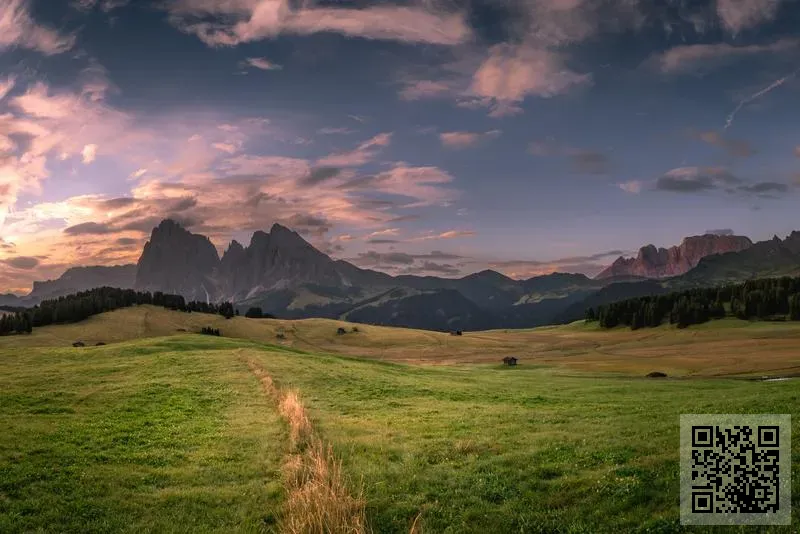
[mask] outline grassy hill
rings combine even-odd
[[[462,336],[419,330],[365,325],[325,319],[285,320],[234,318],[227,320],[218,315],[176,312],[153,306],[138,306],[102,314],[78,323],[37,328],[31,335],[0,337],[0,348],[69,347],[77,339],[93,346],[96,342],[112,343],[151,337],[184,335],[208,326],[219,328],[224,336],[318,353],[346,355],[391,362],[430,365],[453,364],[495,364],[508,355],[518,356],[523,364],[547,365],[595,373],[614,373],[641,376],[655,370],[666,372],[671,376],[778,375],[800,374],[800,323],[751,322],[727,319],[681,330],[668,326],[631,332],[628,328],[605,330],[578,322],[571,325],[528,329],[467,332]],[[346,329],[346,335],[336,334],[339,327]]]
[[[436,358],[429,345],[447,339],[470,355],[480,345],[487,354],[505,337],[522,346],[527,339],[549,344],[549,359],[527,360],[514,370],[497,365],[406,365],[268,345],[263,342],[179,333],[97,347],[73,348],[58,344],[82,334],[87,340],[117,323],[116,335],[206,324],[212,318],[191,314],[153,316],[149,308],[100,315],[85,324],[44,328],[25,342],[48,342],[51,347],[11,347],[6,337],[0,352],[0,532],[42,531],[119,532],[272,532],[278,527],[287,497],[285,467],[291,459],[289,430],[253,369],[262,369],[280,390],[295,391],[306,407],[310,423],[341,460],[351,492],[364,498],[367,521],[375,533],[408,532],[415,519],[424,532],[682,532],[678,519],[678,416],[682,413],[788,413],[799,416],[800,381],[766,382],[725,379],[653,380],[596,373],[627,368],[621,360],[652,359],[669,342],[686,362],[695,354],[706,360],[752,357],[738,348],[744,338],[776,344],[799,332],[733,322],[713,324],[687,333],[664,329],[643,337],[629,331],[598,332],[578,325],[509,333],[498,331],[467,335],[460,339],[420,332],[378,328],[342,336],[329,333],[336,321],[295,322],[300,337],[290,341],[341,349],[368,346],[385,334],[421,360]],[[219,328],[267,338],[282,322],[220,319]],[[714,356],[695,349],[695,340],[723,344],[723,334],[742,337]],[[607,349],[614,364],[606,367],[580,351],[606,336],[593,355]],[[795,507],[800,493],[800,478],[794,477]],[[792,527],[777,527],[759,532],[793,532]],[[129,331],[117,322],[127,312]],[[697,526],[692,532],[717,532]]]

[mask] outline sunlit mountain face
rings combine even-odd
[[[747,235],[755,242],[799,228],[796,191],[800,174],[800,4],[791,0],[491,0],[325,1],[303,0],[0,0],[0,293],[30,291],[33,281],[55,278],[72,266],[135,264],[153,228],[165,217],[210,238],[221,254],[233,238],[246,243],[252,234],[278,223],[299,232],[320,251],[362,267],[390,273],[457,277],[491,268],[517,279],[559,270],[596,275],[621,255],[633,255],[645,243],[665,248],[702,233]]]

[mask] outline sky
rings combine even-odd
[[[222,254],[232,238],[247,244],[252,233],[278,222],[295,230],[332,257],[393,274],[459,276],[490,267],[518,279],[555,271],[595,274],[621,254],[631,255],[642,245],[671,246],[690,234],[733,233],[761,241],[800,228],[797,206],[800,177],[800,2],[793,0],[127,0],[0,0],[0,292],[28,292],[33,281],[58,277],[69,266],[135,263],[154,225],[167,216],[210,238]]]

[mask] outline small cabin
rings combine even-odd
[[[508,356],[503,358],[503,364],[509,366],[516,366],[517,364],[518,359],[512,356]]]

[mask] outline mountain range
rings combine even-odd
[[[438,330],[474,330],[496,328],[520,328],[572,321],[581,318],[587,307],[622,299],[693,287],[700,287],[761,277],[800,274],[800,232],[794,232],[786,238],[754,243],[744,236],[710,235],[689,237],[676,247],[657,249],[651,245],[642,248],[636,258],[620,258],[593,280],[582,274],[555,273],[519,281],[489,269],[457,279],[409,275],[397,276],[358,267],[346,261],[333,259],[313,247],[297,233],[276,223],[268,232],[256,231],[247,246],[233,240],[220,257],[212,241],[168,219],[153,229],[137,264],[102,267],[77,267],[69,269],[59,279],[35,283],[29,296],[0,295],[0,306],[30,306],[44,300],[104,285],[184,295],[187,300],[232,301],[241,312],[252,306],[283,318],[327,317],[359,322]]]

